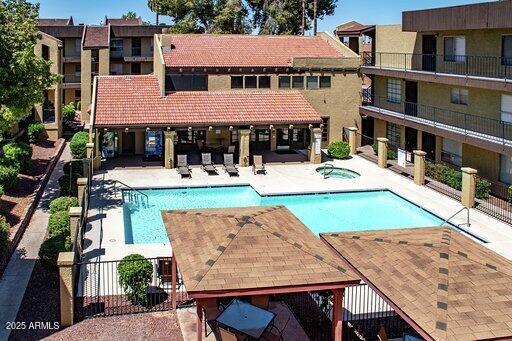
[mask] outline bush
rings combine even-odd
[[[28,170],[31,161],[32,153],[32,148],[28,144],[21,142],[12,142],[3,146],[4,158],[6,164],[17,168],[22,171]]]
[[[462,190],[462,172],[449,166],[442,164],[435,164],[430,162],[426,162],[426,175],[432,178],[457,190]]]
[[[4,165],[0,165],[0,186],[2,186],[4,190],[12,189],[16,185],[17,181],[17,177],[19,173],[19,169],[16,167]]]
[[[50,208],[50,213],[63,212],[68,212],[70,207],[77,207],[78,205],[78,199],[75,197],[60,197],[51,201],[49,206]]]
[[[82,161],[71,161],[64,164],[63,169],[64,173],[69,175],[69,173],[77,173],[81,175],[85,174],[84,173],[84,166]]]
[[[476,198],[481,199],[487,199],[489,196],[491,192],[491,182],[485,179],[479,178],[477,178],[475,186],[475,194]]]
[[[512,186],[511,184],[508,188],[508,200],[511,201],[512,201]]]
[[[346,159],[349,157],[350,153],[350,147],[348,143],[341,141],[336,141],[338,142],[333,142],[329,144],[328,149],[328,155],[336,159]]]
[[[57,269],[57,260],[59,252],[66,252],[71,251],[71,244],[70,237],[63,234],[59,234],[49,238],[43,242],[40,249],[38,254],[42,264],[46,269],[54,271]]]
[[[61,234],[68,236],[70,235],[70,219],[68,211],[59,211],[54,213],[50,214],[48,221],[48,225],[49,235],[51,237]]]
[[[7,250],[9,239],[10,230],[10,226],[7,222],[5,217],[1,216],[0,217],[0,257],[4,256]]]
[[[62,113],[63,119],[68,120],[74,120],[76,113],[75,108],[75,104],[74,102],[70,102],[70,103],[63,106],[62,109]]]
[[[58,182],[59,182],[60,189],[59,196],[63,197],[66,196],[66,197],[73,196],[77,197],[78,193],[77,179],[81,177],[81,174],[77,173],[72,173],[70,174],[66,174],[59,178]]]
[[[397,153],[391,149],[388,148],[387,155],[387,159],[390,160],[396,160],[397,158]],[[376,143],[372,145],[373,150],[376,156],[377,154],[378,156],[378,144]]]
[[[29,141],[32,143],[39,141],[43,138],[44,134],[44,127],[43,123],[39,122],[35,122],[28,125],[28,133]]]
[[[70,142],[70,149],[73,156],[73,157],[78,158],[85,158],[86,156],[86,145],[89,141],[89,136],[87,132],[77,132],[72,138]]]
[[[150,261],[146,259],[141,255],[137,254],[132,254],[123,258],[118,267],[119,278],[119,282],[131,302],[135,304],[144,305],[148,304],[148,297],[147,290],[151,282],[153,271],[153,267]]]

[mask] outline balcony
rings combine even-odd
[[[501,90],[506,89],[512,91],[512,58],[506,58],[482,56],[456,55],[443,55],[396,53],[372,53],[364,52],[363,57],[363,73],[405,78],[415,80],[458,85],[465,85]]]
[[[473,145],[500,153],[507,152],[512,152],[512,124],[500,120],[462,113],[440,108],[408,102],[400,102],[396,103],[388,101],[386,97],[373,96],[367,92],[362,92],[362,105],[360,108],[360,114],[366,115],[413,128]],[[512,115],[512,113],[504,112],[496,114],[500,117]]]
[[[81,74],[65,74],[64,77],[64,83],[80,83],[81,81]]]

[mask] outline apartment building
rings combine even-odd
[[[329,142],[341,139],[343,127],[360,126],[360,116],[358,112],[361,81],[359,73],[360,57],[330,35],[322,33],[314,37],[292,36],[218,35],[155,35],[154,74],[145,76],[115,76],[98,78],[92,111],[92,122],[98,150],[105,158],[120,155],[135,155],[162,157],[167,167],[172,167],[175,153],[191,153],[203,150],[234,151],[240,164],[248,164],[250,155],[256,151],[271,151],[284,152],[297,150],[311,153],[311,143],[315,143],[317,155],[307,157],[318,160],[320,147],[326,147]]]
[[[409,151],[420,149],[426,151],[429,158],[459,166],[468,166],[477,169],[481,176],[507,184],[512,184],[511,158],[512,152],[512,20],[512,1],[499,1],[470,5],[404,12],[402,25],[391,25],[375,26],[373,51],[363,55],[362,72],[372,78],[372,86],[363,93],[363,103],[359,110],[363,118],[363,131],[372,137],[388,137],[391,146],[404,148]]]
[[[88,25],[80,24],[76,25],[72,17],[67,19],[40,19],[38,27],[42,34],[42,39],[38,42],[35,50],[36,54],[53,62],[52,71],[62,75],[62,81],[57,85],[45,93],[46,102],[36,107],[36,118],[44,122],[47,127],[47,131],[55,131],[52,135],[60,136],[60,128],[52,129],[61,125],[60,113],[62,105],[72,102],[78,103],[81,110],[81,121],[89,122],[89,113],[92,96],[92,87],[94,76],[99,75],[148,74],[153,71],[153,34],[161,33],[164,26],[144,25],[141,19],[122,19],[106,18],[102,25]]]

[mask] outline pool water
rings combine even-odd
[[[360,177],[360,174],[356,172],[346,169],[342,168],[338,168],[320,167],[316,169],[316,172],[327,178],[353,179]]]
[[[149,206],[141,203],[127,203],[123,205],[124,214],[125,244],[169,243],[161,216],[161,210],[211,208],[284,205],[316,234],[327,232],[336,232],[417,227],[438,226],[442,224],[443,220],[395,194],[390,191],[376,191],[312,194],[268,196],[260,196],[251,186],[238,186],[234,187],[211,187],[171,189],[155,189],[142,191],[149,196]]]

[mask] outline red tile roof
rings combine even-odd
[[[83,47],[86,48],[109,47],[109,26],[86,26],[84,34],[85,35],[83,43]]]
[[[236,91],[210,92],[206,91],[196,92],[176,92],[161,98],[158,81],[155,75],[141,75],[139,76],[103,76],[98,78],[94,126],[142,126],[151,125],[174,126],[201,125],[234,125],[267,124],[313,124],[322,122],[320,116],[299,91]]]
[[[172,49],[164,48],[163,52],[166,66],[171,67],[286,67],[293,66],[293,57],[343,57],[342,52],[325,39],[319,36],[312,37],[296,36],[269,36],[247,35],[224,35],[190,34],[188,35],[170,35]]]

